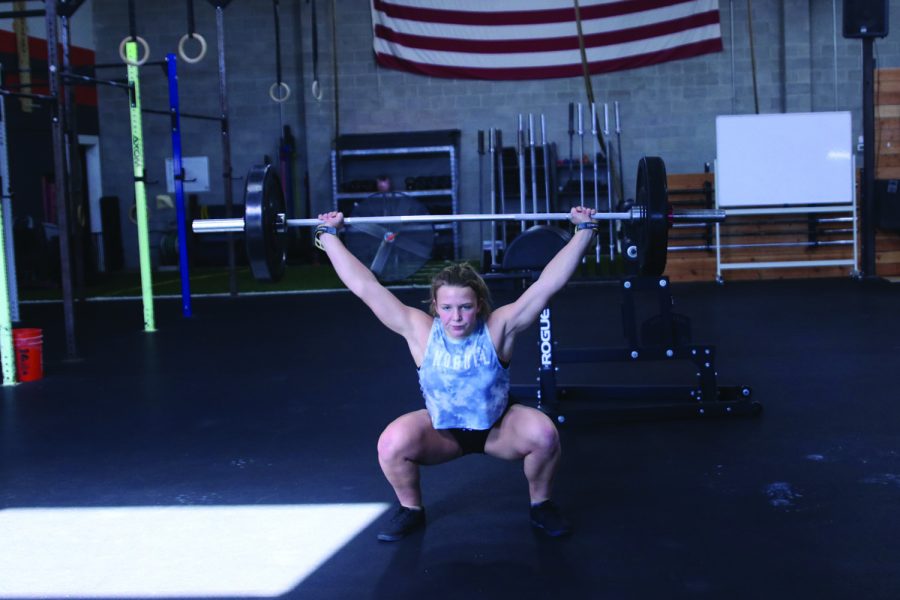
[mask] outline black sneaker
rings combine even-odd
[[[547,500],[531,507],[530,512],[530,518],[532,526],[549,536],[556,537],[567,535],[571,532],[571,526],[557,505],[556,506],[551,500]]]
[[[377,539],[383,541],[397,541],[425,526],[425,513],[424,508],[418,509],[412,509],[400,505],[395,513],[387,524],[384,530],[377,534]]]

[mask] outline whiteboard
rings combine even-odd
[[[206,192],[210,191],[208,156],[182,156],[182,167],[184,171],[183,188],[183,192]],[[174,193],[175,189],[174,180],[174,166],[172,158],[165,158],[165,164],[168,193]]]
[[[776,206],[849,203],[853,201],[854,185],[851,112],[829,112],[718,116],[716,120],[716,193],[718,206]]]

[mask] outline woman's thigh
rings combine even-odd
[[[555,426],[550,418],[538,409],[519,404],[513,404],[508,410],[499,423],[492,429],[485,446],[485,452],[492,456],[505,459],[519,459],[538,449],[545,448],[558,444],[558,435]]]
[[[461,455],[462,451],[459,445],[452,435],[447,432],[434,429],[430,418],[426,409],[423,409],[402,415],[389,424],[383,432],[379,441],[379,452],[389,447],[395,454],[402,454],[404,458],[425,465],[439,464],[454,459]]]

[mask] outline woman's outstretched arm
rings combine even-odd
[[[594,228],[578,229],[567,244],[554,256],[543,270],[540,276],[517,300],[494,311],[488,322],[491,333],[501,359],[508,360],[512,350],[512,343],[516,334],[530,326],[538,317],[553,295],[563,288],[574,273],[591,243]],[[576,225],[583,223],[592,223],[593,209],[582,207],[574,207],[570,214],[570,221]]]
[[[405,337],[412,344],[411,336],[423,326],[430,327],[432,319],[421,310],[406,305],[380,283],[372,272],[349,251],[337,235],[316,232],[322,248],[329,258],[338,276],[351,292],[361,299],[384,325],[393,331]],[[317,216],[325,225],[340,230],[343,225],[343,214],[339,212],[330,212]]]

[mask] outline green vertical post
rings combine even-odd
[[[12,326],[12,318],[8,280],[5,229],[9,215],[5,214],[5,207],[11,207],[11,203],[0,202],[0,363],[2,363],[3,386],[11,386],[17,384]],[[2,152],[6,152],[6,127],[4,99],[0,97],[0,136],[2,136]],[[4,195],[8,185],[8,181],[0,179],[0,196]],[[4,175],[9,170],[4,166]]]
[[[0,362],[2,362],[3,386],[11,386],[16,384],[16,372],[12,325],[10,309],[10,301],[7,274],[7,264],[4,221],[7,217],[0,205]]]
[[[137,43],[130,41],[126,43],[127,71],[128,82],[131,86],[130,119],[131,127],[138,238],[144,318],[144,328],[147,333],[155,331],[155,325],[153,303],[152,274],[149,244],[149,232],[146,194],[139,79],[137,62],[138,58]]]

